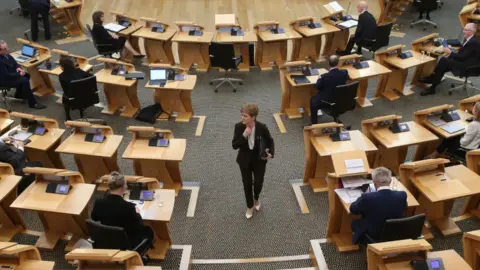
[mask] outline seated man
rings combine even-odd
[[[424,83],[431,84],[430,87],[421,92],[421,96],[431,95],[435,94],[436,86],[440,84],[445,73],[457,69],[464,69],[472,65],[476,65],[480,64],[480,41],[476,36],[477,27],[475,23],[467,23],[463,29],[464,41],[458,52],[454,52],[450,49],[445,47],[443,49],[446,56],[441,58],[437,64],[433,73],[427,77],[419,78],[418,81]]]
[[[371,40],[375,39],[376,35],[376,29],[377,27],[376,20],[372,14],[368,12],[368,5],[365,1],[361,1],[357,6],[357,10],[359,14],[358,20],[358,24],[354,35],[351,36],[347,45],[344,51],[338,51],[337,54],[340,55],[350,55],[355,43],[357,46],[357,54],[362,54],[362,48],[367,40]]]
[[[123,197],[127,190],[127,182],[123,175],[117,172],[112,172],[108,180],[109,193],[102,199],[97,199],[94,205],[91,215],[92,220],[96,221],[108,226],[122,227],[127,235],[134,248],[146,238],[150,240],[153,244],[154,235],[153,230],[149,227],[144,225],[141,215],[137,211],[135,204],[125,201]]]
[[[311,98],[310,104],[311,112],[311,124],[317,124],[317,115],[319,110],[324,107],[329,105],[321,102],[324,101],[332,103],[333,93],[337,86],[346,84],[348,77],[348,72],[345,70],[341,70],[337,68],[339,61],[339,56],[333,55],[328,58],[330,68],[329,72],[322,75],[318,78],[316,85],[317,90],[317,94]]]
[[[0,85],[5,86],[10,86],[16,88],[15,98],[22,98],[27,100],[29,107],[37,109],[42,109],[46,107],[36,101],[30,86],[29,75],[21,68],[13,57],[9,54],[8,47],[5,41],[0,40]]]
[[[23,171],[24,167],[42,167],[42,164],[39,162],[27,162],[24,151],[24,143],[13,139],[6,134],[0,138],[0,162],[8,163],[12,166],[15,172],[15,175],[22,176],[22,178],[18,185],[17,192],[19,194],[23,192],[35,179],[35,175],[25,175]]]
[[[380,235],[387,219],[391,219],[402,218],[407,205],[407,194],[403,191],[394,191],[390,189],[391,177],[391,172],[388,168],[380,167],[372,170],[372,177],[376,192],[363,193],[350,207],[350,213],[357,215],[361,215],[361,218],[352,222],[353,239],[353,243],[357,244],[362,241],[363,236],[366,232],[375,239]]]

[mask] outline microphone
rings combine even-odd
[[[24,33],[24,37],[29,41],[31,41],[27,33]]]
[[[351,2],[350,0],[347,8],[346,15],[350,14],[349,13],[349,10],[351,6]]]

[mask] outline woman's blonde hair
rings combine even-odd
[[[480,121],[480,102],[476,102],[474,105],[474,109],[472,111],[474,120],[476,121]]]
[[[257,117],[258,115],[259,109],[257,104],[244,104],[241,108],[241,113],[246,113],[250,116],[253,117]]]

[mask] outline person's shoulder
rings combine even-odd
[[[405,191],[397,190],[391,190],[392,196],[396,196],[398,197],[405,198],[407,197],[407,193]]]

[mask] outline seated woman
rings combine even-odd
[[[72,81],[90,77],[93,75],[79,68],[75,67],[75,64],[71,57],[66,56],[62,56],[59,61],[61,68],[63,71],[59,76],[59,80],[65,95],[63,95],[62,100],[66,115],[66,120],[71,120],[70,113],[69,101],[66,96],[71,96],[70,89],[70,84]],[[81,108],[80,113],[81,118],[83,118],[83,111]]]
[[[447,149],[451,152],[453,152],[460,147],[467,151],[473,150],[479,148],[480,144],[480,102],[476,102],[474,106],[472,111],[473,115],[473,120],[468,126],[464,135],[462,136],[458,136],[448,139],[444,139],[441,143],[437,148],[435,152],[428,156],[428,158],[435,158],[439,155],[445,152]]]
[[[125,50],[125,49],[129,51],[133,54],[135,58],[143,58],[144,56],[134,49],[129,41],[124,37],[120,37],[115,34],[111,34],[103,27],[104,19],[104,11],[95,11],[92,16],[93,25],[92,32],[93,37],[98,44],[112,44],[112,49],[115,50]],[[122,51],[122,55],[126,54]]]

